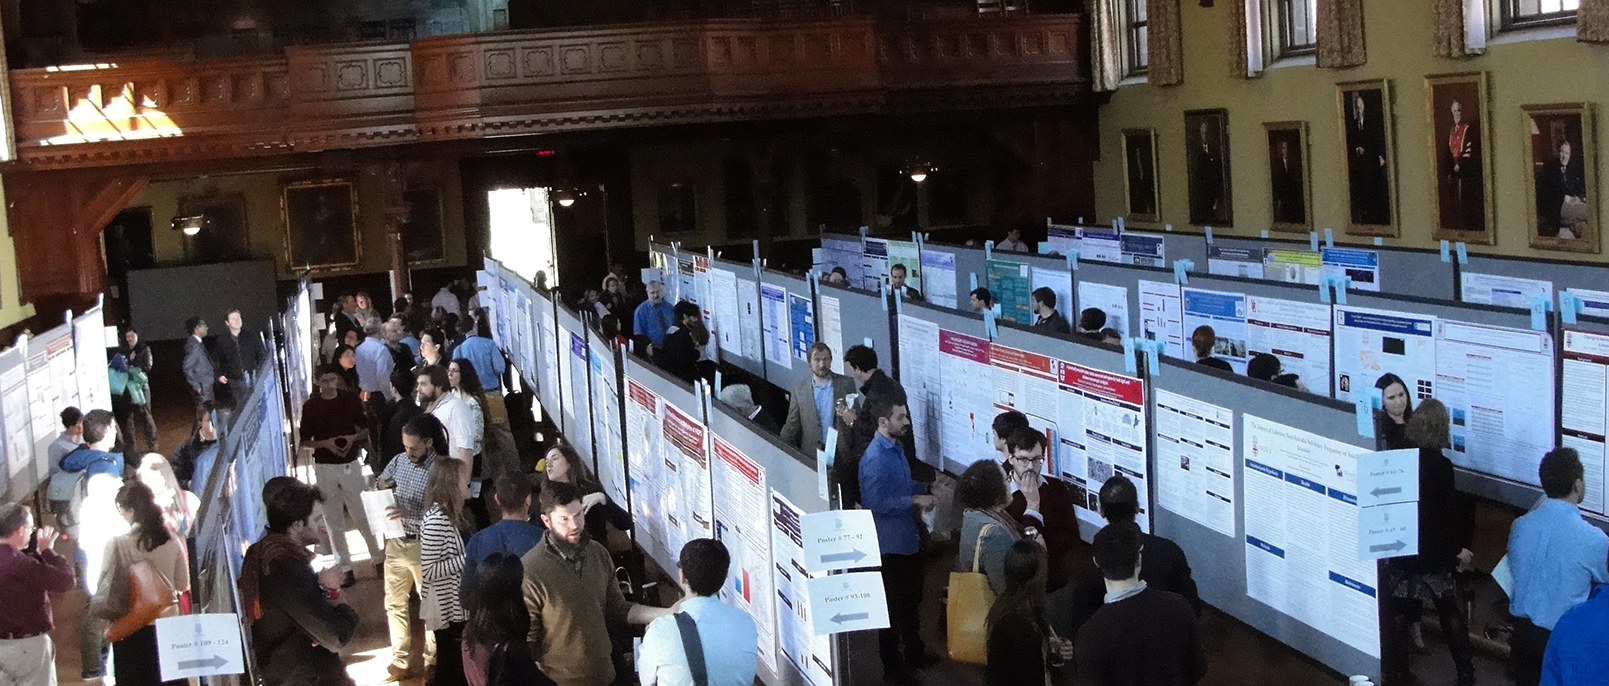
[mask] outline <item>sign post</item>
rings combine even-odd
[[[817,636],[848,632],[886,628],[890,626],[885,592],[880,571],[848,573],[810,579],[808,583],[812,629]]]
[[[1418,510],[1419,476],[1418,451],[1414,449],[1398,449],[1357,455],[1359,523],[1358,542],[1360,560],[1373,560],[1418,554]]]
[[[832,510],[804,515],[801,520],[801,526],[807,571],[812,573],[880,566],[879,543],[872,512],[863,510]]]

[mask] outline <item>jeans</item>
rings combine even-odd
[[[392,649],[392,665],[407,668],[412,647],[409,602],[410,591],[422,594],[422,576],[418,538],[406,539],[396,538],[387,541],[384,567],[385,587],[385,606]],[[435,633],[426,631],[423,655],[425,665],[433,664],[436,658]]]
[[[923,574],[920,554],[883,554],[881,572],[886,593],[890,622],[890,628],[879,630],[879,650],[884,669],[884,680],[904,678],[912,672],[907,662],[921,659],[927,651],[920,635],[919,606],[922,598]]]
[[[1384,619],[1388,639],[1382,642],[1382,670],[1389,675],[1404,675],[1410,672],[1410,647],[1409,624],[1422,613],[1422,603],[1419,599],[1386,598],[1388,614]],[[1456,594],[1448,594],[1432,601],[1440,620],[1443,635],[1455,666],[1455,672],[1460,684],[1473,681],[1473,646],[1469,637],[1469,629],[1462,605]]]

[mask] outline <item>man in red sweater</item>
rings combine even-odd
[[[1042,475],[1047,453],[1047,441],[1044,433],[1024,425],[1014,429],[1006,437],[1006,460],[1004,465],[1012,494],[1007,511],[1025,530],[1034,529],[1041,535],[1046,547],[1048,567],[1046,592],[1055,592],[1067,583],[1074,567],[1074,553],[1081,545],[1071,488],[1066,482]]]
[[[1079,629],[1075,643],[1078,672],[1088,686],[1124,686],[1138,684],[1149,686],[1193,686],[1205,672],[1205,663],[1200,652],[1195,616],[1189,603],[1178,594],[1150,587],[1140,578],[1143,539],[1137,526],[1127,521],[1108,525],[1096,534],[1093,543],[1094,559],[1103,576],[1106,591],[1103,606]]]
[[[65,592],[73,587],[75,578],[71,562],[53,551],[58,536],[49,526],[34,530],[31,512],[21,504],[0,504],[0,587],[7,590],[9,612],[0,613],[0,683],[33,684],[55,684],[55,651],[49,633],[53,625],[49,592]]]

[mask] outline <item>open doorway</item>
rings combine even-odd
[[[514,188],[488,191],[490,256],[526,279],[550,289],[558,288],[560,282],[556,262],[556,241],[548,188]]]

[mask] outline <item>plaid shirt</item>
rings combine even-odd
[[[418,536],[420,532],[420,524],[426,510],[425,494],[429,472],[436,458],[433,454],[420,464],[414,464],[405,453],[395,455],[380,476],[381,480],[394,484],[397,505],[402,514],[402,525],[408,536]]]

